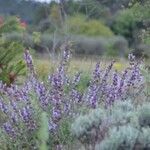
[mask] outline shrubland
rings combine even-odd
[[[101,62],[97,63],[88,82],[85,87],[81,89],[81,80],[82,72],[78,72],[74,77],[70,76],[67,72],[71,54],[70,47],[70,43],[64,43],[61,48],[63,52],[62,58],[56,70],[53,71],[48,77],[46,81],[38,78],[31,56],[28,50],[24,50],[24,57],[28,71],[25,82],[19,86],[15,83],[8,86],[2,82],[0,84],[0,109],[1,113],[0,124],[0,147],[3,149],[39,149],[43,150],[50,149],[72,149],[74,144],[80,146],[80,142],[87,149],[111,149],[115,150],[124,149],[149,149],[150,139],[149,140],[150,126],[149,120],[150,116],[149,103],[149,86],[148,69],[145,68],[142,60],[137,60],[134,55],[130,54],[128,67],[121,72],[115,71],[114,68],[115,61],[113,61],[105,68],[101,67]]]

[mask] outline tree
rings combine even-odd
[[[112,26],[113,31],[117,34],[120,34],[127,38],[129,40],[130,44],[134,43],[134,44],[136,43],[134,42],[139,43],[141,42],[140,33],[142,29],[147,30],[148,28],[148,23],[147,23],[149,19],[150,11],[149,6],[150,8],[150,2],[147,0],[147,1],[140,3],[134,3],[131,8],[127,8],[118,12]]]

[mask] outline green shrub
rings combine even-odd
[[[132,34],[132,30],[134,29],[136,25],[136,21],[137,21],[132,11],[133,10],[127,9],[120,11],[117,16],[114,23],[113,28],[113,29],[117,34],[124,35],[124,36],[129,38],[129,37],[133,36],[130,34]]]
[[[73,40],[75,44],[74,45],[75,53],[78,54],[93,55],[91,54],[96,55],[96,54],[98,55],[102,55],[106,49],[106,45],[104,44],[107,44],[107,40],[105,43],[105,40],[102,38],[94,38],[82,36],[75,36],[77,37],[73,37],[72,40]]]
[[[113,36],[113,34],[111,30],[101,22],[96,20],[86,20],[86,17],[81,15],[76,15],[78,16],[70,17],[66,22],[66,26],[67,26],[70,33],[82,35],[93,36],[100,36],[109,37]]]
[[[144,148],[147,148],[145,147],[150,148],[150,135],[149,137],[150,133],[150,128],[146,127],[148,128],[142,128],[142,130],[139,136],[138,141],[140,141],[140,142]]]
[[[110,39],[108,44],[106,45],[106,49],[104,54],[108,56],[112,56],[116,57],[114,56],[119,56],[121,57],[127,55],[129,52],[128,43],[126,39],[120,36],[115,36],[117,37],[114,37]]]
[[[98,139],[96,139],[98,135],[99,127],[101,125],[104,118],[106,114],[105,113],[103,109],[97,109],[92,111],[87,115],[79,116],[72,125],[71,129],[73,136],[74,136],[79,140],[80,140],[81,143],[84,144],[85,147],[91,145],[93,145],[96,141]]]
[[[6,19],[2,25],[1,27],[0,25],[0,34],[8,33],[17,31],[18,32],[23,32],[24,30],[25,29],[21,26],[20,21],[17,17],[11,17],[7,19]]]
[[[107,38],[101,37],[94,37],[76,36],[72,36],[72,41],[74,41],[74,49],[76,54],[96,55],[100,55],[115,56],[125,56],[128,52],[128,43],[124,38],[119,36],[115,36]]]
[[[137,136],[138,138],[139,131],[135,128],[131,126],[124,126],[120,127],[115,127],[109,130],[108,133],[108,137],[106,136],[107,137],[103,140],[101,144],[96,145],[96,146],[95,150],[133,150],[134,146],[136,142]]]
[[[32,35],[31,35],[27,33],[21,34],[23,33],[15,32],[10,32],[12,33],[7,33],[3,34],[3,37],[6,41],[11,42],[18,42],[22,44],[26,47],[32,47],[33,48],[35,43],[34,43]]]
[[[146,126],[150,127],[150,104],[148,103],[149,104],[144,104],[139,110],[139,114],[138,118],[139,122],[139,125],[143,127],[148,127]]]
[[[131,100],[122,101],[118,101],[113,104],[110,109],[105,109],[101,107],[94,110],[90,110],[88,114],[79,116],[74,122],[72,125],[72,130],[71,130],[74,136],[87,148],[91,147],[96,150],[136,150],[137,148],[144,149],[149,149],[150,147],[150,136],[149,138],[150,132],[150,108],[149,103],[145,103],[141,105],[136,106]]]
[[[125,124],[129,122],[132,122],[134,118],[135,112],[134,107],[131,101],[123,101],[125,102],[118,101],[120,102],[116,102],[113,107],[113,108],[110,109],[110,112],[113,119],[112,122],[114,122],[116,124]]]
[[[136,43],[142,42],[141,37],[141,32],[144,28],[144,30],[148,30],[149,25],[147,23],[149,19],[150,11],[149,6],[150,8],[150,2],[148,1],[146,1],[142,3],[144,4],[140,4],[140,2],[136,2],[132,7],[124,9],[125,10],[120,10],[116,15],[114,21],[112,25],[112,30],[116,33],[120,35],[122,35],[126,37],[127,38],[131,45],[138,44]]]
[[[146,58],[150,58],[150,53],[149,52],[150,48],[148,44],[137,44],[135,48],[135,50],[133,50],[134,55],[137,57],[143,57],[144,56]]]

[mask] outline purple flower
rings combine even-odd
[[[56,107],[57,108],[53,108],[52,115],[53,120],[57,121],[56,122],[60,120],[61,118],[61,110],[60,109]]]
[[[11,101],[9,103],[10,105],[13,109],[13,111],[17,111],[18,109],[17,103],[18,104],[13,98],[13,100],[9,99]]]
[[[19,120],[18,115],[17,113],[13,112],[10,114],[11,121],[13,124],[17,124]]]
[[[143,78],[141,72],[140,73],[140,69],[138,65],[138,64],[139,63],[135,64],[134,65],[131,69],[131,75],[129,79],[127,84],[129,85],[127,86],[134,86],[134,85],[139,83],[142,82]]]
[[[6,84],[4,84],[1,80],[0,82],[0,93],[5,93],[6,88],[7,88]]]
[[[100,67],[100,63],[99,61],[96,65],[95,70],[93,72],[93,82],[98,82],[100,78],[101,72]]]
[[[135,60],[135,56],[131,53],[128,55],[128,59],[132,62],[136,61]]]
[[[76,89],[72,89],[70,97],[72,100],[73,101],[76,103],[77,103],[81,102],[82,98],[82,94],[78,91]]]
[[[52,121],[54,120],[50,119],[49,124],[49,131],[53,132],[57,131],[58,127],[58,124]]]
[[[93,108],[97,108],[96,107],[98,103],[98,86],[96,85],[90,85],[89,90],[88,88],[87,97],[86,95],[87,102],[89,102],[91,107]]]
[[[118,86],[119,77],[117,71],[115,71],[113,75],[113,86],[116,87]]]
[[[3,113],[7,114],[8,112],[8,106],[5,104],[4,103],[2,98],[0,98],[0,109]]]
[[[30,121],[31,117],[31,112],[30,108],[26,106],[27,107],[22,108],[20,111],[20,116],[21,116],[23,121],[27,123],[28,122]]]
[[[7,122],[3,124],[3,128],[6,133],[10,136],[14,138],[15,138],[16,134],[16,133],[12,125],[8,122]]]
[[[79,72],[74,76],[72,84],[75,86],[77,86],[80,80],[81,74],[81,72]]]
[[[41,83],[37,81],[34,87],[36,93],[40,102],[42,107],[44,108],[48,106],[49,98],[48,97],[48,93],[46,87],[45,87],[43,82],[41,82]]]

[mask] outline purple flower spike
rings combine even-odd
[[[6,133],[10,136],[14,138],[15,138],[16,134],[14,129],[10,123],[9,122],[5,122],[7,123],[4,123],[3,128]]]
[[[58,124],[52,121],[54,120],[50,119],[49,124],[49,131],[54,132],[58,129]]]
[[[72,84],[75,86],[77,86],[80,80],[81,74],[81,72],[78,72],[74,77]]]
[[[128,58],[131,62],[135,61],[135,57],[132,53],[128,55]]]
[[[96,65],[95,70],[93,72],[93,78],[94,82],[98,81],[100,78],[101,72],[100,67],[100,63],[99,61]]]
[[[20,114],[22,118],[23,121],[27,123],[28,122],[30,121],[31,117],[31,113],[29,108],[28,107],[24,107],[21,111],[20,109]]]
[[[48,101],[49,103],[48,98],[48,93],[46,87],[45,87],[43,82],[41,82],[41,83],[37,81],[34,87],[36,93],[40,102],[42,107],[45,108],[48,106]]]
[[[123,93],[123,90],[125,94],[125,87],[124,89],[125,85],[127,76],[128,70],[125,70],[120,81],[119,87],[118,90],[118,96],[121,97]]]
[[[17,124],[19,120],[18,117],[17,113],[15,113],[13,112],[10,117],[13,124]]]
[[[118,81],[119,79],[117,71],[115,71],[113,75],[113,85],[115,88],[118,84]]]
[[[8,112],[8,108],[6,104],[4,104],[4,103],[1,99],[0,97],[0,109],[3,113],[7,114]]]

